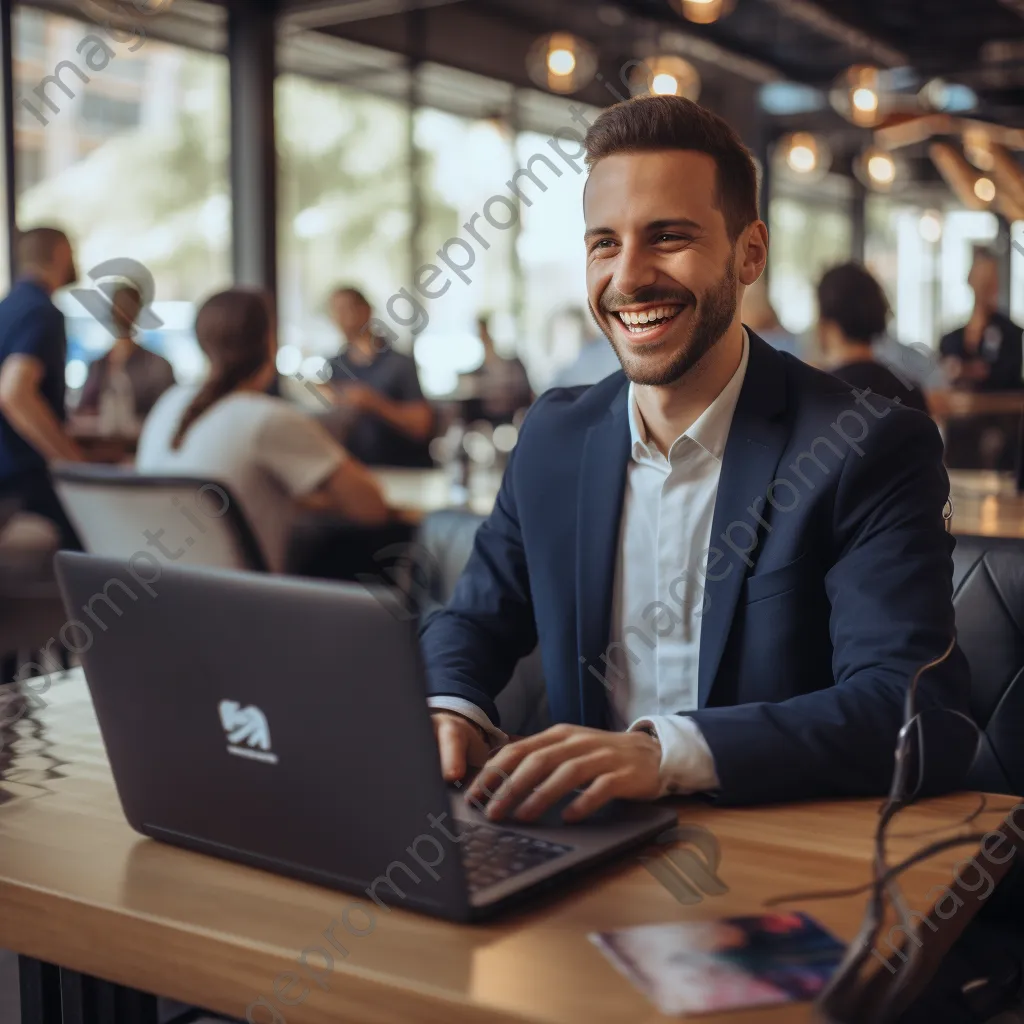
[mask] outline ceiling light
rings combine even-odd
[[[919,221],[918,227],[921,238],[928,243],[935,244],[941,239],[942,231],[942,222],[941,215],[938,211],[932,210],[928,210],[923,213]]]
[[[777,144],[775,151],[777,163],[781,170],[789,176],[802,182],[819,179],[825,175],[831,165],[832,158],[830,148],[825,140],[808,132],[797,132],[786,136]]]
[[[867,161],[868,174],[875,183],[886,186],[892,184],[896,175],[895,163],[890,155],[885,153],[879,153],[870,156]]]
[[[632,95],[676,95],[695,101],[699,96],[701,88],[701,78],[695,67],[683,58],[672,55],[655,55],[647,58],[634,67],[630,76],[630,88]]]
[[[592,47],[582,39],[566,32],[557,32],[537,38],[527,55],[527,70],[532,80],[541,87],[557,93],[566,94],[575,92],[587,85],[593,77],[597,66],[596,56]]]
[[[996,186],[990,178],[980,176],[974,184],[973,189],[975,196],[983,202],[990,203],[996,198]]]
[[[815,150],[805,145],[797,145],[792,148],[788,154],[787,161],[791,169],[799,173],[806,173],[813,172],[817,166],[817,155]]]
[[[906,176],[906,168],[888,151],[876,145],[866,148],[854,162],[854,173],[863,184],[874,191],[888,192],[898,185],[902,185]]]
[[[848,120],[861,127],[874,127],[885,119],[889,103],[886,91],[883,87],[882,74],[878,68],[868,65],[855,65],[843,72],[836,80],[830,93],[830,100],[834,108]]]
[[[879,104],[878,94],[871,89],[866,87],[860,87],[852,91],[851,98],[853,107],[858,111],[866,114],[876,114]]]
[[[550,73],[557,76],[567,76],[572,74],[576,66],[576,59],[574,54],[571,50],[564,48],[549,50],[547,57],[547,66]]]
[[[733,9],[735,0],[673,0],[673,4],[683,17],[696,24],[710,24],[729,14]]]
[[[657,95],[676,95],[678,88],[678,82],[676,78],[670,74],[662,72],[654,76],[651,87],[651,92]]]

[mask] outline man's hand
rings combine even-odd
[[[484,764],[490,752],[490,747],[481,728],[467,718],[457,713],[439,710],[431,713],[436,738],[440,752],[443,778],[450,783],[463,779],[470,765],[477,766]]]
[[[990,372],[990,366],[984,359],[974,359],[966,362],[963,367],[962,376],[974,382],[982,382],[988,379]]]
[[[963,376],[964,366],[963,360],[955,356],[947,356],[942,359],[940,365],[948,380],[952,384],[959,383]]]
[[[486,815],[494,821],[513,811],[519,821],[534,821],[560,799],[578,788],[586,788],[563,812],[564,821],[578,821],[597,811],[612,799],[652,800],[660,795],[661,746],[656,738],[644,732],[619,733],[566,724],[560,724],[504,747],[486,764],[467,791],[467,799],[486,803]]]
[[[373,388],[361,383],[356,382],[343,384],[338,390],[338,400],[339,404],[363,413],[376,413],[381,405],[381,396]]]

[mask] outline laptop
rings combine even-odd
[[[91,639],[80,656],[124,813],[133,829],[157,840],[348,892],[389,909],[398,906],[460,921],[484,918],[580,870],[649,840],[678,823],[675,811],[655,804],[620,802],[581,824],[564,825],[558,807],[535,824],[491,823],[465,800],[462,787],[444,783],[427,705],[415,624],[392,592],[362,586],[204,568],[147,565],[140,574],[123,561],[63,551],[55,563],[68,618],[86,626]]]

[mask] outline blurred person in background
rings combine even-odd
[[[800,358],[800,344],[797,337],[781,325],[777,315],[769,300],[765,281],[762,277],[746,291],[742,307],[742,318],[744,323],[777,350]]]
[[[559,321],[564,321],[573,324],[577,332],[578,344],[578,353],[573,361],[559,370],[552,380],[550,387],[569,387],[595,384],[621,369],[618,357],[604,334],[595,329],[592,319],[578,307],[571,307],[554,314],[553,330],[557,330]]]
[[[889,303],[879,283],[864,267],[852,262],[831,268],[823,275],[817,287],[819,314],[817,329],[819,342],[826,361],[824,369],[862,393],[866,390],[925,413],[928,409],[924,394],[909,378],[901,379],[874,358],[873,341],[885,331],[890,314]]]
[[[377,526],[392,518],[378,484],[369,471],[338,444],[323,427],[286,400],[266,394],[266,388],[276,373],[272,321],[267,299],[257,291],[234,289],[215,294],[200,307],[195,326],[198,343],[210,362],[209,376],[200,387],[174,386],[160,398],[145,423],[138,447],[137,466],[141,472],[194,475],[224,483],[239,501],[272,571],[284,571],[290,533],[300,508],[330,510],[358,524]]]
[[[516,412],[530,406],[534,397],[528,376],[522,363],[517,357],[507,358],[497,352],[494,341],[489,329],[489,315],[482,315],[477,318],[478,335],[484,348],[484,361],[479,367],[462,376],[475,384],[476,395],[465,403],[464,414],[467,421],[485,420],[495,425],[511,422]]]
[[[102,433],[131,436],[137,434],[143,421],[164,392],[175,384],[173,369],[168,360],[140,346],[134,338],[136,322],[142,308],[142,295],[133,283],[126,281],[114,289],[110,314],[110,326],[115,339],[108,352],[91,363],[88,374],[76,412],[78,416],[98,416]]]
[[[47,226],[22,233],[17,242],[18,279],[0,306],[0,498],[15,499],[21,509],[50,519],[60,532],[61,546],[77,548],[81,545],[52,487],[47,466],[52,461],[83,461],[82,453],[65,428],[65,368],[67,345],[64,317],[51,300],[52,293],[75,282],[77,275],[71,245],[64,232]]]
[[[1022,389],[1022,329],[999,311],[1000,268],[998,258],[989,250],[976,246],[967,281],[974,294],[974,308],[966,325],[944,336],[939,343],[941,365],[949,385],[954,389],[978,392],[1015,391]],[[949,419],[946,432],[947,465],[954,468],[1013,469],[1016,461],[1018,415],[983,414]]]
[[[428,447],[436,426],[435,412],[423,396],[414,359],[394,350],[385,339],[374,335],[371,324],[371,305],[356,287],[342,285],[330,297],[330,317],[346,340],[346,346],[330,362],[331,374],[329,392],[338,409],[338,415],[325,417],[328,427],[354,456],[369,465],[428,467],[432,465]]]
[[[954,388],[978,391],[999,391],[1020,390],[1024,385],[1022,381],[1022,329],[999,311],[999,261],[992,251],[976,247],[967,282],[974,293],[974,308],[967,324],[942,337],[939,346],[943,369],[949,382]]]

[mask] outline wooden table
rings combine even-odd
[[[111,435],[100,430],[96,417],[73,417],[68,424],[68,432],[79,446],[88,462],[111,464],[120,464],[133,459],[137,449],[139,434],[125,435]]]
[[[953,513],[951,525],[953,534],[991,537],[1024,538],[1024,496],[1017,495],[1014,475],[987,471],[949,470]]]
[[[253,1021],[295,1024],[452,1024],[457,1021],[496,1024],[648,1024],[665,1019],[588,942],[588,932],[642,924],[763,912],[767,898],[810,890],[843,888],[867,881],[877,800],[731,810],[680,800],[679,821],[710,828],[721,849],[720,874],[728,893],[683,906],[632,855],[562,892],[490,925],[459,926],[396,909],[380,916],[373,934],[360,938],[340,930],[349,955],[336,955],[331,969],[288,988],[304,949],[325,946],[324,934],[352,897],[160,844],[131,832],[122,815],[86,688],[77,670],[52,684],[41,708],[6,732],[0,759],[0,946],[66,969],[244,1018],[249,1007]],[[980,798],[962,793],[913,807],[898,819],[890,852],[897,857],[952,831]],[[969,848],[943,854],[909,872],[904,888],[910,907],[925,912],[930,888],[950,883],[954,865],[975,851]],[[796,901],[789,908],[806,910],[844,939],[853,937],[864,910],[864,896]],[[812,1019],[809,1005],[698,1018],[712,1023],[788,1024]],[[989,807],[972,827],[980,831],[997,826],[1014,803],[1011,797],[989,797]],[[304,984],[311,990],[299,1006],[283,1006],[275,996],[275,978],[279,989],[294,997]],[[972,913],[966,905],[949,924],[962,928]],[[307,953],[313,968],[327,962]]]
[[[500,473],[488,470],[478,470],[471,474],[469,488],[461,491],[453,487],[451,475],[444,469],[415,469],[383,468],[373,472],[381,484],[388,504],[402,511],[408,521],[417,522],[431,512],[447,508],[462,507],[482,515],[488,515],[493,507],[500,483]]]
[[[1024,391],[977,392],[949,389],[928,390],[926,395],[929,411],[933,418],[942,424],[949,419],[980,415],[1018,415],[1024,412]]]

